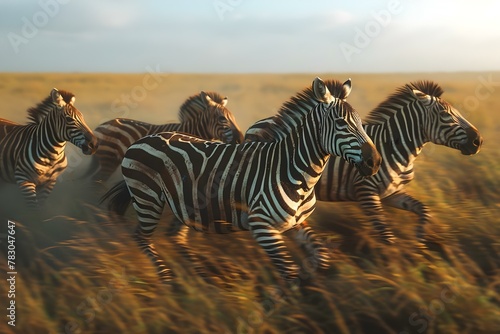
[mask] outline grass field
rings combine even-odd
[[[157,248],[179,277],[170,287],[160,284],[149,260],[140,252],[131,238],[137,220],[131,209],[124,218],[113,217],[97,205],[100,196],[112,183],[95,185],[78,179],[89,160],[68,144],[70,166],[49,200],[47,209],[38,217],[27,211],[15,185],[0,185],[0,306],[1,312],[0,333],[377,333],[497,333],[500,325],[500,151],[497,146],[500,139],[500,72],[486,73],[338,74],[195,75],[165,74],[158,76],[141,74],[0,74],[0,117],[24,124],[27,109],[45,98],[53,87],[72,91],[76,96],[76,104],[92,128],[110,118],[125,117],[156,123],[176,121],[178,108],[187,97],[202,90],[213,90],[229,97],[228,105],[244,132],[254,121],[274,114],[282,102],[307,85],[318,75],[324,79],[353,80],[353,89],[348,101],[364,116],[397,87],[416,79],[435,79],[444,89],[443,98],[455,105],[482,133],[485,145],[477,156],[463,156],[457,151],[428,143],[415,165],[416,177],[407,190],[432,208],[432,224],[428,226],[429,250],[420,255],[413,250],[413,229],[418,219],[411,214],[386,208],[389,221],[399,239],[395,246],[381,246],[368,236],[367,220],[356,203],[320,203],[308,221],[324,239],[332,254],[332,268],[325,272],[305,271],[294,290],[282,281],[264,253],[246,232],[226,236],[191,234],[192,243],[206,259],[207,268],[215,275],[209,282],[201,279],[169,243],[164,231],[171,214],[167,211],[155,237]],[[8,326],[7,242],[5,238],[8,220],[16,221],[16,327]],[[289,243],[297,262],[306,270],[308,263],[300,249]]]

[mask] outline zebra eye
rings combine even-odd
[[[453,119],[452,115],[446,111],[444,110],[439,113],[440,114],[440,118],[445,120],[448,121]]]
[[[337,118],[336,121],[338,125],[343,126],[347,126],[347,123],[345,119],[341,118]]]
[[[73,117],[69,116],[65,116],[66,122],[68,122],[69,123],[74,121]]]

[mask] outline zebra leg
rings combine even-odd
[[[48,182],[44,184],[37,187],[37,189],[36,187],[38,204],[40,207],[43,206],[48,197],[52,191],[56,183],[55,179],[54,181]]]
[[[204,269],[202,262],[196,253],[188,244],[188,236],[190,228],[186,225],[174,217],[172,222],[168,228],[167,235],[170,236],[172,241],[182,256],[194,266],[195,271],[200,277],[205,278],[209,276]]]
[[[369,193],[371,194],[363,194],[363,196],[358,196],[358,200],[364,213],[369,219],[374,229],[380,238],[383,243],[389,244],[393,244],[396,239],[392,232],[386,224],[380,197],[378,194]]]
[[[249,216],[248,224],[253,237],[264,250],[270,258],[272,262],[278,270],[283,278],[288,281],[294,279],[298,276],[299,268],[296,264],[293,263],[291,256],[284,243],[281,233],[268,223],[262,221],[258,214],[253,217]]]
[[[31,209],[35,209],[38,208],[38,203],[35,183],[32,182],[25,179],[19,179],[18,178],[17,183],[27,204]]]
[[[163,283],[167,283],[171,281],[173,277],[172,271],[167,267],[162,259],[156,250],[152,241],[150,237],[144,235],[141,231],[140,227],[138,227],[134,235],[134,239],[138,244],[141,251],[145,253],[151,260],[156,267],[159,276]]]
[[[295,236],[296,241],[303,247],[310,256],[312,256],[314,262],[312,264],[314,268],[327,269],[330,267],[330,255],[327,248],[320,241],[315,233],[309,225],[305,221],[295,228],[297,232]]]
[[[189,246],[188,239],[188,235],[191,228],[174,218],[167,231],[167,236],[171,237],[173,242],[177,247],[183,257],[187,259],[192,264],[197,275],[201,277],[206,281],[210,283],[214,283],[213,277],[212,273],[224,280],[229,278],[244,279],[248,279],[249,275],[240,269],[228,259],[216,258],[217,266],[212,266],[210,260],[203,255],[198,254]],[[207,270],[207,263],[211,273],[210,275],[208,270]]]
[[[389,206],[408,211],[412,212],[418,215],[419,219],[419,222],[416,228],[416,237],[420,247],[425,247],[425,233],[424,229],[426,224],[430,221],[431,216],[428,207],[424,204],[410,195],[404,192],[400,192],[392,195],[382,200],[383,203]]]
[[[155,248],[151,238],[156,228],[164,207],[165,202],[162,198],[162,194],[151,192],[148,194],[142,191],[147,189],[147,185],[133,179],[129,179],[128,185],[130,190],[134,208],[138,216],[139,224],[135,232],[134,238],[143,252],[152,260],[153,264],[157,267],[157,271],[160,278],[164,283],[171,281],[173,277],[172,271],[166,266],[163,260],[159,255]]]

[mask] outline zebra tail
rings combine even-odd
[[[104,203],[105,201],[109,199],[108,206],[108,210],[109,210],[123,216],[131,202],[132,198],[130,194],[125,180],[118,183],[109,190],[102,196],[100,200],[100,204]]]

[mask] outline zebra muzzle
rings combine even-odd
[[[82,153],[86,155],[91,155],[95,153],[98,147],[98,142],[97,137],[96,137],[92,134],[88,135],[85,135],[85,141],[81,146]]]
[[[371,176],[377,173],[382,161],[381,157],[374,145],[370,143],[363,143],[361,147],[361,152],[362,160],[355,165],[359,172],[363,176]]]
[[[476,129],[472,128],[467,128],[466,131],[467,136],[467,140],[464,144],[460,145],[460,150],[463,155],[472,155],[478,153],[481,147],[483,142],[483,138],[482,137]]]

